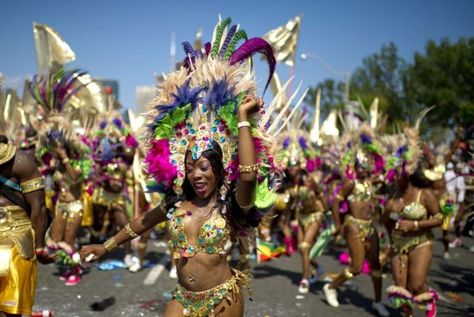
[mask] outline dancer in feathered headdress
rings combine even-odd
[[[395,137],[390,137],[387,148],[391,149],[393,155],[388,160],[387,182],[390,182],[395,189],[393,195],[386,206],[383,218],[391,239],[392,270],[394,277],[395,285],[386,289],[392,305],[396,308],[400,308],[406,316],[413,316],[413,309],[416,305],[427,311],[425,316],[436,316],[436,301],[439,297],[434,290],[430,290],[426,284],[426,279],[432,259],[432,237],[431,229],[441,225],[442,219],[439,201],[432,188],[432,181],[427,178],[424,172],[424,167],[420,160],[422,151],[418,135],[419,122],[412,128],[405,128],[403,133]],[[412,275],[407,272],[414,272]]]
[[[49,238],[47,242],[49,247],[57,252],[61,271],[61,279],[66,280],[66,285],[73,285],[79,283],[81,269],[77,262],[72,257],[76,250],[76,236],[82,222],[83,212],[83,185],[85,180],[89,178],[93,170],[89,148],[82,143],[78,134],[75,130],[68,117],[68,105],[71,99],[84,85],[79,81],[79,77],[86,73],[78,70],[68,70],[60,69],[43,76],[36,75],[28,89],[38,104],[43,115],[43,120],[40,131],[39,144],[37,148],[37,156],[42,166],[42,174],[51,179],[52,184],[54,207],[54,215]]]
[[[341,173],[343,177],[343,186],[336,196],[333,203],[333,216],[337,232],[341,231],[340,208],[342,202],[346,201],[348,206],[348,213],[344,219],[345,232],[351,258],[350,266],[345,268],[331,283],[326,284],[323,288],[324,293],[329,304],[334,307],[338,307],[339,303],[337,299],[337,287],[346,281],[351,279],[361,272],[365,256],[370,263],[375,299],[372,306],[380,316],[388,316],[389,313],[381,301],[382,293],[381,265],[379,258],[379,238],[374,225],[377,200],[376,194],[381,182],[379,178],[384,173],[384,162],[378,141],[368,125],[362,125],[359,131],[352,131],[344,145],[346,150],[342,151],[341,166]]]
[[[167,76],[159,86],[153,109],[149,112],[148,137],[148,153],[145,161],[149,173],[155,177],[158,189],[166,194],[164,206],[155,208],[144,216],[133,221],[103,245],[85,246],[81,252],[82,257],[91,260],[103,255],[125,241],[135,237],[158,223],[169,219],[179,280],[173,299],[165,312],[165,316],[212,316],[219,311],[224,310],[223,316],[243,316],[242,289],[249,284],[246,275],[229,267],[227,253],[232,241],[247,228],[258,224],[259,215],[258,209],[271,206],[274,200],[272,174],[276,169],[269,153],[270,137],[266,134],[269,116],[263,115],[261,109],[263,101],[255,96],[256,86],[250,66],[250,57],[257,52],[265,53],[270,66],[270,73],[274,71],[275,61],[271,46],[260,38],[247,39],[247,34],[236,25],[230,26],[230,19],[225,19],[216,26],[212,43],[207,43],[202,50],[194,50],[188,42],[183,45],[187,55],[181,68]],[[240,40],[246,41],[236,49]]]

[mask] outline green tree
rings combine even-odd
[[[310,105],[314,107],[316,100],[317,90],[321,88],[321,98],[320,103],[321,115],[322,121],[326,118],[333,109],[342,109],[344,105],[343,101],[344,99],[344,82],[336,81],[332,79],[327,79],[322,82],[316,85],[316,87],[310,87],[307,94],[305,98],[305,102]]]
[[[390,43],[381,48],[380,52],[371,55],[363,59],[362,66],[356,69],[351,79],[350,86],[350,99],[353,100],[361,99],[364,105],[370,105],[375,97],[379,97],[379,109],[383,112],[388,115],[389,120],[388,124],[391,125],[405,120],[407,113],[403,98],[403,77],[407,64],[398,54],[398,49],[394,43]]]
[[[441,40],[439,44],[432,40],[427,42],[424,53],[415,53],[413,64],[407,68],[404,79],[404,91],[407,104],[413,105],[414,110],[434,105],[437,107],[427,116],[425,122],[431,126],[436,125],[452,127],[459,125],[465,126],[474,123],[474,37],[469,39],[462,38],[454,44],[447,39]]]

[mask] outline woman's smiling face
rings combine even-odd
[[[211,163],[208,159],[201,155],[198,160],[193,160],[191,155],[187,155],[185,163],[186,169],[186,176],[188,181],[193,189],[195,193],[199,198],[204,199],[208,198],[215,192],[217,183],[216,176],[213,170]]]

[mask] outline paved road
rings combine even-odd
[[[65,286],[54,274],[56,270],[53,266],[41,266],[35,306],[35,310],[51,309],[57,317],[68,316],[161,316],[176,282],[168,277],[167,256],[164,248],[155,242],[150,242],[151,252],[149,258],[156,264],[135,274],[123,270],[109,271],[100,271],[94,267],[83,278],[82,282],[75,286]],[[374,316],[371,306],[372,300],[372,289],[369,276],[362,274],[353,280],[353,285],[340,290],[339,295],[341,306],[336,310],[325,303],[322,291],[323,282],[319,282],[313,286],[310,293],[304,296],[298,296],[297,284],[300,279],[300,257],[296,255],[253,266],[252,272],[255,278],[252,283],[253,301],[247,300],[245,316],[259,317],[325,316]],[[439,291],[442,296],[439,306],[439,316],[474,316],[474,254],[469,252],[468,246],[474,245],[474,239],[464,238],[466,247],[458,248],[452,251],[452,260],[442,260],[442,248],[438,238],[435,244],[433,264],[429,277],[430,286]],[[336,260],[337,251],[330,251],[319,259],[326,271],[337,271],[343,268]],[[114,303],[101,312],[92,311],[90,304],[114,298]],[[392,283],[392,277],[388,273],[383,282],[384,289]],[[462,302],[455,302],[449,292],[461,295]],[[391,310],[393,316],[399,316],[397,312]],[[419,311],[415,316],[424,316]]]

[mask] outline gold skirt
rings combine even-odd
[[[324,212],[312,212],[314,213],[305,214],[301,214],[301,212],[298,216],[298,222],[303,230],[306,231],[308,227],[312,224],[316,222],[321,222],[324,216]]]
[[[346,216],[344,226],[348,226],[351,224],[355,226],[357,228],[358,232],[357,238],[364,242],[367,238],[371,236],[375,233],[375,229],[373,225],[373,221],[371,220],[367,220],[356,218],[351,215],[347,215],[349,216]]]
[[[93,194],[93,199],[92,197],[93,204],[99,205],[105,207],[110,210],[111,209],[117,206],[122,206],[125,210],[126,200],[123,193],[122,192],[118,193],[116,193],[110,192],[101,187],[97,187],[99,188],[96,188]]]
[[[249,289],[249,284],[250,276],[247,272],[243,272],[236,270],[232,270],[233,276],[226,282],[211,289],[198,292],[188,291],[183,286],[178,283],[173,297],[183,306],[183,316],[204,317],[214,317],[214,308],[225,298],[229,298],[232,293],[236,294],[237,293],[243,291],[244,288]]]
[[[9,271],[7,276],[0,276],[0,311],[10,314],[19,314],[30,315],[34,301],[37,278],[37,262],[35,258],[31,259],[23,259],[16,246],[14,244],[9,251],[11,251],[11,257],[9,265]]]
[[[82,200],[74,200],[76,201],[68,202],[62,202],[58,201],[56,204],[55,209],[55,216],[60,217],[61,215],[65,221],[69,222],[73,222],[76,217],[82,217],[83,215],[84,206]]]

